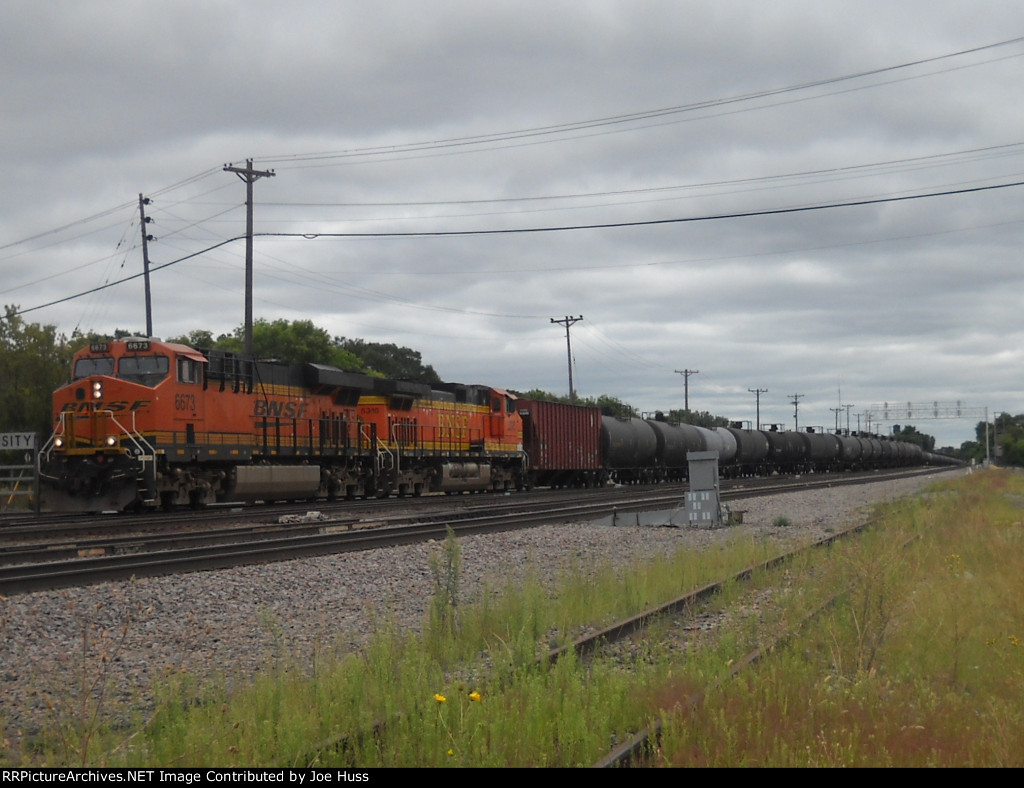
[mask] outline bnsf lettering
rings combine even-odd
[[[116,412],[129,411],[135,411],[147,407],[151,404],[148,400],[131,402],[125,401],[99,402],[67,403],[62,407],[61,412],[68,413],[87,413],[93,410],[99,411],[103,410]]]
[[[439,425],[451,429],[468,429],[469,425],[469,417],[465,415],[441,414],[439,417]]]
[[[464,435],[469,428],[469,424],[470,420],[468,415],[452,414],[445,414],[443,413],[438,415],[438,423],[440,430],[440,438],[448,440],[452,440]]]
[[[305,415],[309,403],[287,402],[258,400],[255,402],[253,415],[257,417],[268,417],[292,419],[293,418],[301,418]]]

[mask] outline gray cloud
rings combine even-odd
[[[153,265],[167,264],[244,233],[244,186],[220,166],[253,157],[257,168],[277,171],[254,188],[259,233],[430,233],[639,222],[757,212],[979,187],[1022,180],[1021,43],[932,60],[1024,35],[1024,12],[1017,3],[809,3],[588,2],[280,3],[224,0],[198,3],[9,3],[0,14],[5,184],[0,200],[0,292],[26,310],[140,272],[137,195],[152,196]],[[575,387],[585,395],[611,394],[649,411],[682,405],[682,367],[701,370],[690,382],[691,405],[742,420],[754,419],[754,388],[762,388],[762,420],[793,424],[792,394],[800,392],[800,424],[832,425],[838,405],[854,403],[853,416],[873,403],[951,401],[1024,412],[1020,389],[1021,193],[1020,188],[780,215],[558,232],[403,238],[258,238],[255,313],[266,318],[312,319],[335,334],[414,346],[444,377],[520,389],[567,390],[565,331],[549,319],[583,314],[572,330]],[[242,242],[236,241],[154,273],[154,323],[164,337],[198,328],[227,333],[242,321]],[[67,331],[143,327],[142,282],[135,280],[24,315]],[[973,420],[917,423],[950,445],[973,437]]]

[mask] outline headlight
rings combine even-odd
[[[54,440],[54,446],[59,449],[64,447],[64,439],[61,437],[56,437]]]
[[[108,435],[105,439],[105,444],[109,447],[113,447],[117,445],[117,436],[113,435]]]
[[[94,381],[92,384],[92,393],[94,399],[102,399],[103,393],[103,385],[102,381]]]

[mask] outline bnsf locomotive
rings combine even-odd
[[[504,491],[539,485],[598,485],[610,482],[651,482],[685,478],[687,451],[718,450],[723,471],[729,474],[836,470],[938,462],[915,445],[876,438],[730,429],[709,430],[652,419],[618,419],[601,415],[598,409],[522,399],[488,385],[426,384],[376,378],[323,365],[273,362],[221,351],[204,351],[144,337],[92,344],[75,355],[71,382],[54,393],[55,431],[41,452],[42,505],[50,511],[96,511],[203,505],[210,502],[378,496],[487,490]]]
[[[427,491],[504,490],[521,483],[523,466],[521,423],[510,394],[486,387],[450,384],[432,387],[415,383],[378,379],[325,366],[258,361],[236,354],[214,351],[202,353],[187,346],[148,339],[129,339],[94,344],[74,356],[71,383],[54,393],[55,431],[42,452],[43,505],[50,510],[90,511],[230,501],[423,493]]]

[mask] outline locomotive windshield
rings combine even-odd
[[[74,365],[73,380],[79,380],[94,375],[113,375],[114,369],[114,359],[111,357],[85,357],[77,360]]]
[[[167,377],[169,370],[169,357],[153,355],[154,356],[124,356],[119,360],[117,377],[120,379],[152,387],[158,384]]]

